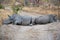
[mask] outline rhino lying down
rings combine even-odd
[[[21,16],[22,15],[14,14],[12,16],[9,16],[9,20],[8,21],[7,20],[3,22],[3,24],[9,24],[10,22],[9,21],[11,21],[11,23],[15,24],[15,25],[31,25],[32,22],[32,17],[24,15],[24,16]],[[7,22],[5,23],[5,22]],[[12,20],[12,21],[11,21]],[[9,22],[9,23],[8,22]]]
[[[56,15],[49,14],[51,15],[46,15],[40,16],[35,18],[35,24],[45,24],[55,22],[57,22],[57,18]]]
[[[14,19],[14,23],[12,24],[24,25],[30,25],[32,22],[32,17],[28,16],[18,16]]]
[[[57,21],[56,15],[51,15],[53,14],[41,16],[37,17],[25,16],[27,15],[22,16],[17,14],[13,14],[11,17],[10,15],[8,19],[3,21],[3,24],[7,24],[12,23],[16,25],[28,25],[41,24],[45,24],[55,22]],[[7,22],[7,20],[8,20],[8,21]]]

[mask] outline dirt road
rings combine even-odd
[[[20,11],[22,12],[18,12],[18,14],[23,15],[34,16],[40,16],[42,14],[35,13],[31,13],[24,11]]]

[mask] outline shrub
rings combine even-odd
[[[19,10],[22,10],[22,6],[20,6],[16,5],[18,6],[13,6],[12,9],[14,13],[18,13]]]
[[[0,3],[0,9],[3,9],[4,8]]]

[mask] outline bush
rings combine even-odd
[[[12,9],[14,13],[18,13],[19,10],[22,10],[22,6],[13,6]]]
[[[0,9],[3,9],[4,8],[0,3]]]

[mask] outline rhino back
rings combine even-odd
[[[37,24],[44,23],[48,23],[49,21],[49,16],[38,16],[40,17],[36,18],[36,22]]]

